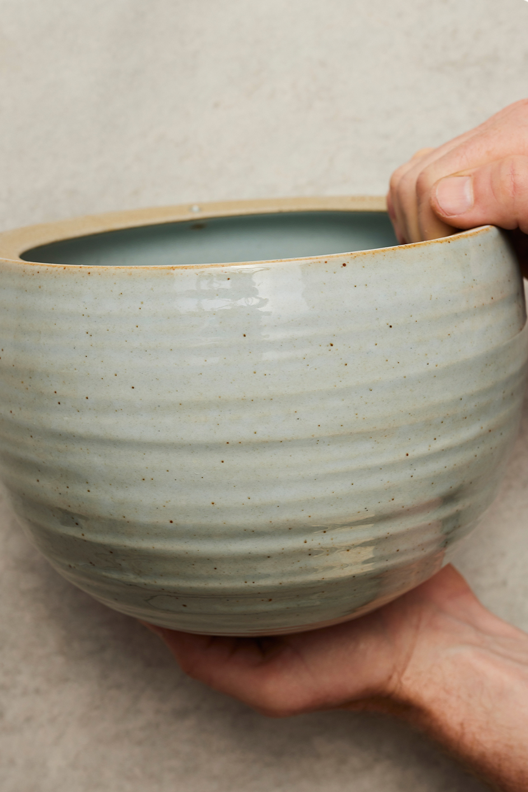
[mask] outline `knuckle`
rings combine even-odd
[[[391,184],[391,193],[400,204],[404,201],[405,197],[413,193],[415,188],[415,181],[414,177],[410,171],[408,171],[400,175],[397,182],[393,187]]]
[[[401,168],[399,168],[391,175],[389,183],[389,187],[391,192],[397,192],[398,188],[400,182],[402,177]]]
[[[389,183],[391,191],[397,191],[400,189],[401,185],[405,183],[408,177],[409,173],[413,171],[413,167],[412,161],[408,161],[410,162],[405,163],[395,170],[392,175]]]
[[[523,98],[512,104],[512,108],[518,109],[528,114],[528,98]]]
[[[528,195],[528,157],[520,156],[512,156],[501,161],[499,169],[498,190],[497,199],[507,204],[513,210],[517,207],[521,201],[524,203]]]
[[[431,190],[436,179],[434,177],[430,169],[424,168],[419,174],[416,180],[416,191],[419,196],[423,195]]]
[[[523,98],[508,105],[500,110],[489,119],[487,123],[497,120],[503,119],[508,117],[519,118],[523,120],[528,114],[528,98]]]

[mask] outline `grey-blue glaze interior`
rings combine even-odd
[[[70,265],[101,266],[173,266],[299,258],[389,247],[398,244],[387,214],[383,212],[312,211],[212,218],[187,222],[175,222],[108,232],[51,243],[27,251],[20,257],[27,261]]]

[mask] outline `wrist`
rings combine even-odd
[[[518,790],[528,788],[528,759],[526,751],[526,735],[528,728],[528,636],[496,618],[475,601],[468,612],[462,614],[463,619],[451,614],[438,614],[432,631],[423,630],[393,698],[400,706],[402,716],[428,733],[467,765],[504,790]]]

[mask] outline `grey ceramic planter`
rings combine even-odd
[[[494,496],[519,422],[527,359],[524,298],[519,270],[502,233],[490,226],[432,242],[396,247],[381,200],[344,198],[257,202],[162,209],[94,217],[0,234],[0,474],[20,523],[61,575],[113,608],[156,624],[196,632],[240,635],[288,632],[334,623],[369,611],[425,580],[450,559],[456,542],[473,529]]]

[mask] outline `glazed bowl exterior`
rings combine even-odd
[[[473,529],[495,494],[519,423],[527,364],[527,337],[522,278],[504,234],[490,226],[427,243],[265,260],[214,263],[216,227],[237,248],[237,217],[286,223],[304,219],[297,241],[310,234],[310,217],[375,218],[387,225],[381,200],[340,198],[238,203],[118,213],[0,234],[0,477],[19,522],[52,565],[68,580],[112,608],[158,625],[198,633],[242,635],[283,633],[336,623],[378,607],[427,579],[451,558],[456,543]],[[179,261],[168,240],[161,259],[145,234],[185,229],[189,230]],[[208,264],[192,260],[192,244],[212,227]]]

